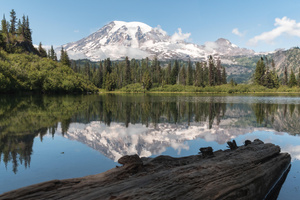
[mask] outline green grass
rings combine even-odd
[[[263,86],[256,85],[250,84],[239,84],[235,86],[233,86],[229,84],[217,86],[197,87],[193,86],[175,85],[168,85],[160,86],[156,85],[148,91],[143,89],[141,84],[137,83],[135,84],[131,84],[126,86],[121,89],[115,91],[113,91],[118,93],[122,92],[127,93],[141,93],[145,92],[150,93],[161,93],[165,92],[172,93],[300,93],[300,88],[296,87],[290,88],[286,86],[280,86],[277,90],[276,88],[272,89],[269,89]]]

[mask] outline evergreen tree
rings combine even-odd
[[[204,86],[209,85],[209,70],[207,66],[207,63],[205,62],[203,62],[203,84]]]
[[[3,39],[6,43],[9,43],[9,35],[8,28],[8,24],[5,18],[5,15],[3,15],[3,20],[2,18],[1,24]]]
[[[21,40],[23,40],[22,35],[22,24],[20,19],[19,18],[17,28],[17,32],[16,32],[18,36],[19,40],[23,41]]]
[[[27,15],[24,26],[24,31],[25,39],[31,43],[32,41],[32,37],[31,34],[32,36],[31,30],[29,24],[29,19]]]
[[[300,86],[300,67],[299,70],[297,80],[297,84],[299,88]]]
[[[61,52],[61,56],[60,61],[62,64],[70,67],[71,65],[71,63],[69,57],[67,53],[63,48],[62,46]]]
[[[10,22],[10,26],[9,33],[10,33],[14,36],[16,33],[16,24],[17,22],[16,13],[13,8],[12,11],[10,13],[10,19],[11,17]]]
[[[26,39],[25,34],[26,30],[25,32],[26,26],[26,18],[24,14],[22,17],[22,23],[21,30],[22,40],[25,40]]]
[[[290,79],[288,85],[289,87],[293,87],[297,85],[297,83],[295,75],[292,69],[291,70]]]
[[[167,84],[171,84],[171,62],[169,62],[167,67],[166,74],[165,72],[166,76],[165,75],[166,78],[166,82]]]
[[[214,61],[212,56],[209,56],[208,64],[209,68],[209,84],[210,86],[214,86],[215,84],[215,76],[214,72],[215,70]]]
[[[57,61],[57,57],[53,47],[51,44],[50,53],[49,51],[48,55],[51,60]]]
[[[105,80],[105,89],[109,91],[111,91],[115,90],[117,85],[116,82],[117,77],[114,71],[114,73],[109,73],[107,72]]]
[[[112,64],[110,58],[108,58],[104,60],[104,74],[109,73],[113,72],[112,71]]]
[[[131,75],[130,62],[127,56],[126,55],[125,62],[125,85],[130,84],[131,82]]]
[[[3,35],[2,33],[2,30],[0,30],[0,49],[3,48],[4,48],[4,43],[5,45]]]
[[[102,88],[103,84],[103,68],[101,60],[100,63],[99,67],[97,71],[97,77],[98,81],[96,85],[98,88]]]
[[[186,78],[186,85],[193,85],[193,73],[192,64],[189,58],[188,65],[188,66]]]
[[[186,71],[185,66],[182,66],[179,73],[179,84],[186,85]]]
[[[88,78],[88,80],[90,80],[91,70],[90,69],[90,65],[88,61],[86,61],[85,64],[84,68],[85,76],[89,77]]]
[[[259,85],[263,85],[264,82],[263,77],[265,73],[265,66],[262,56],[258,61],[256,67],[254,75],[254,82]]]
[[[200,62],[196,62],[196,68],[195,72],[194,85],[198,87],[202,86],[202,78],[201,74],[202,68]]]
[[[222,83],[222,70],[221,61],[218,57],[217,61],[217,65],[215,69],[216,73],[215,74],[215,84],[217,85],[221,85]]]
[[[176,84],[179,72],[179,65],[177,60],[175,60],[172,70],[171,75],[171,80],[170,84],[174,85],[175,84]]]
[[[283,80],[282,81],[282,85],[287,85],[288,83],[288,78],[287,67],[285,66]]]
[[[142,82],[143,88],[147,90],[151,90],[150,89],[152,86],[152,81],[148,71],[145,71],[143,75]]]
[[[41,57],[47,57],[47,53],[45,49],[42,47],[42,43],[40,42],[39,44],[38,51]]]
[[[225,67],[223,67],[222,70],[222,84],[227,84],[227,76]]]

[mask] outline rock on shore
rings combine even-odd
[[[186,157],[176,158],[165,156],[159,156],[155,158],[140,158],[136,155],[132,156],[124,156],[119,161],[123,166],[112,169],[100,174],[78,178],[63,180],[54,180],[26,187],[9,192],[0,195],[0,199],[90,199],[200,199],[264,199],[270,190],[290,166],[291,156],[287,153],[280,153],[280,147],[273,144],[264,144],[261,140],[256,140],[246,146],[241,146],[234,150],[216,151],[210,156],[195,155]]]

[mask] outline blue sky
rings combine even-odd
[[[294,0],[278,1],[280,0],[266,0],[262,1],[254,0],[249,1],[239,0],[223,0],[197,1],[191,0],[187,1],[179,0],[111,0],[102,1],[96,0],[53,0],[49,1],[43,0],[0,0],[0,15],[5,14],[8,21],[10,10],[14,8],[19,18],[24,14],[29,16],[31,26],[33,33],[33,43],[37,45],[40,41],[45,45],[52,45],[57,46],[78,40],[89,35],[108,23],[115,20],[124,21],[139,21],[147,24],[153,27],[157,27],[158,25],[170,35],[173,35],[180,27],[183,33],[190,33],[190,37],[186,40],[201,45],[208,41],[214,41],[221,37],[228,39],[233,43],[241,47],[253,49],[258,52],[263,51],[272,51],[279,48],[288,48],[296,46],[300,46],[300,1]]]

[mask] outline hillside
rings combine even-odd
[[[79,93],[88,91],[93,92],[97,90],[95,86],[83,76],[74,72],[71,68],[62,64],[47,58],[42,58],[36,55],[23,53],[24,54],[10,54],[0,49],[0,93],[34,92],[41,93],[72,93],[74,92]]]

